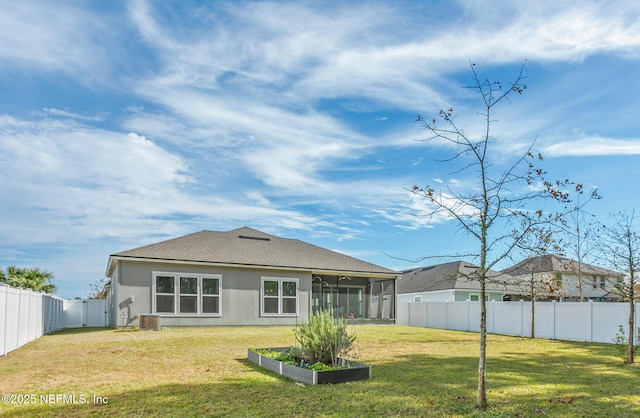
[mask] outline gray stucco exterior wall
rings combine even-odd
[[[212,316],[192,314],[158,314],[161,318],[161,326],[178,327],[240,326],[265,325],[293,325],[308,320],[310,310],[311,288],[311,272],[276,270],[261,268],[244,268],[222,267],[200,264],[152,262],[119,260],[112,276],[114,290],[113,295],[115,308],[111,314],[111,325],[122,325],[125,314],[128,325],[138,325],[138,315],[153,314],[153,272],[221,275],[220,316]],[[261,281],[262,277],[298,278],[298,316],[261,316]]]

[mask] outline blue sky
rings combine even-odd
[[[204,229],[224,231],[245,225],[288,238],[296,238],[394,269],[416,266],[408,260],[455,252],[473,243],[452,223],[440,218],[429,222],[419,216],[426,209],[406,191],[415,184],[465,185],[473,182],[435,160],[452,154],[448,147],[417,141],[426,134],[414,121],[416,114],[434,115],[442,108],[453,107],[470,133],[479,126],[477,98],[465,87],[471,83],[470,61],[476,63],[480,76],[505,82],[513,78],[525,60],[526,92],[498,109],[494,128],[496,161],[509,161],[535,139],[551,177],[568,178],[598,189],[603,198],[589,209],[599,217],[638,206],[639,174],[640,4],[628,1],[584,2],[575,7],[573,1],[277,2],[157,2],[140,0],[127,2],[5,2],[0,17],[0,229],[0,266],[40,267],[54,272],[60,297],[86,296],[91,282],[104,275],[109,254]]]

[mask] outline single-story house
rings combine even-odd
[[[401,273],[298,240],[281,238],[247,227],[243,227],[226,232],[202,231],[161,242],[112,254],[109,258],[106,275],[110,280],[109,295],[112,326],[137,325],[139,315],[159,315],[161,326],[187,326],[294,325],[308,319],[310,313],[323,309],[333,309],[336,315],[360,321],[386,317],[392,322],[395,317],[395,282]],[[394,298],[382,298],[382,291],[390,286],[393,290]]]
[[[457,261],[402,271],[402,278],[397,282],[398,303],[410,303],[426,301],[437,302],[452,301],[478,301],[480,297],[480,284],[475,278],[477,266],[465,261]],[[505,295],[509,294],[514,290],[509,285],[510,277],[495,271],[490,270],[487,274],[485,289],[486,300],[493,301],[502,301]]]
[[[617,301],[622,300],[615,290],[616,284],[623,279],[623,275],[610,270],[584,263],[580,263],[571,259],[550,254],[532,257],[526,259],[509,268],[502,270],[502,273],[513,276],[516,282],[526,282],[531,280],[531,275],[534,274],[534,281],[541,283],[550,282],[552,290],[543,299],[565,301],[580,301],[580,295],[579,286],[582,281],[582,291],[584,300],[603,301]]]

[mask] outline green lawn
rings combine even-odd
[[[478,334],[396,326],[360,326],[355,328],[360,361],[373,366],[372,380],[335,385],[305,386],[260,369],[246,360],[246,348],[292,345],[294,333],[290,327],[252,327],[197,329],[169,329],[157,332],[116,331],[109,329],[68,330],[44,337],[0,359],[0,393],[22,395],[22,402],[35,400],[34,404],[0,405],[0,416],[271,416],[275,417],[336,416],[483,416],[473,409],[476,391]],[[491,409],[484,416],[640,416],[640,367],[624,366],[613,345],[536,340],[490,335],[488,346],[488,397]],[[94,396],[100,397],[105,403],[94,403]],[[77,404],[64,404],[70,400],[74,396]]]

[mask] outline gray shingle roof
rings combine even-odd
[[[397,283],[398,294],[453,289],[480,290],[480,283],[472,278],[477,266],[464,261],[456,261],[454,262],[446,263],[404,271],[401,278]],[[507,284],[512,277],[490,270],[487,275],[486,288],[488,290],[504,291],[506,282]]]
[[[111,275],[114,264],[113,260],[130,258],[156,260],[180,261],[258,267],[262,266],[333,272],[358,273],[365,275],[396,277],[398,272],[295,239],[280,238],[248,227],[242,227],[226,232],[219,232],[206,230],[161,242],[117,253],[111,254],[107,274]]]
[[[503,273],[518,276],[526,274],[537,273],[558,272],[556,273],[569,272],[577,272],[580,265],[581,274],[615,277],[619,276],[620,274],[610,270],[584,263],[579,263],[576,261],[554,255],[549,254],[541,256],[528,258],[507,269],[502,270]]]

